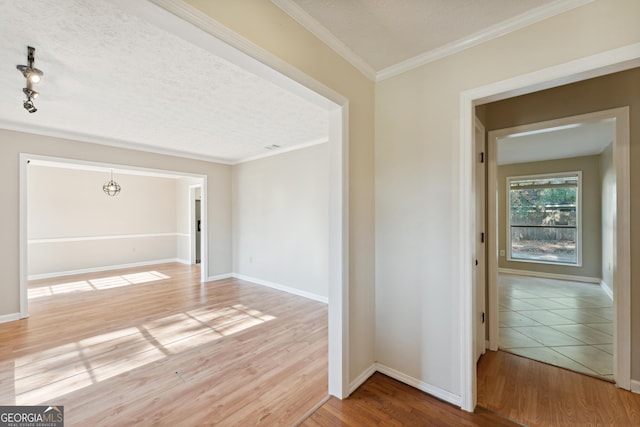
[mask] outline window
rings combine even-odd
[[[581,262],[580,238],[581,234],[580,218],[581,172],[566,172],[568,173],[513,177],[507,178],[508,205],[508,236],[509,260],[516,261],[558,264],[580,266]]]

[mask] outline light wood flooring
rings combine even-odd
[[[169,264],[143,268],[31,282],[30,291],[30,318],[0,325],[0,405],[64,404],[66,426],[190,426],[209,425],[232,426],[289,426],[304,418],[327,394],[327,305],[234,279],[200,285],[198,267]],[[350,397],[342,401],[332,398],[302,422],[302,426],[492,426],[512,426],[516,422],[529,426],[640,425],[640,395],[617,389],[613,384],[504,352],[487,352],[478,364],[478,408],[473,415],[383,375],[375,374]]]
[[[373,375],[347,399],[341,401],[332,397],[300,425],[307,427],[354,426],[409,426],[413,427],[430,426],[550,426],[558,427],[593,426],[605,425],[626,427],[640,425],[640,395],[619,389],[609,382],[504,352],[488,352],[480,360],[478,367],[478,404],[475,413],[468,413],[418,390],[379,373]]]
[[[409,426],[413,427],[430,426],[469,426],[498,427],[515,426],[519,425],[496,414],[479,407],[474,414],[465,412],[454,406],[439,400],[414,388],[379,373],[375,373],[348,398],[342,401],[333,397],[300,425],[304,427],[320,427],[343,426],[361,427],[366,426]]]
[[[478,405],[500,414],[527,426],[625,426],[640,426],[640,395],[617,388],[610,382],[501,351],[495,352],[488,351],[480,360],[478,366]]]
[[[327,305],[235,279],[199,284],[199,267],[176,264],[164,264],[147,267],[30,282],[30,318],[0,325],[0,405],[64,405],[66,426],[191,426],[208,425],[235,426],[262,425],[266,426],[293,425],[327,395]]]

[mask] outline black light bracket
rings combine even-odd
[[[40,94],[33,89],[33,84],[40,82],[43,72],[33,66],[34,62],[34,56],[35,48],[28,45],[27,61],[27,65],[17,65],[17,69],[22,72],[23,75],[26,79],[26,87],[22,89],[27,98],[23,103],[23,107],[30,113],[35,113],[37,110],[32,101]]]

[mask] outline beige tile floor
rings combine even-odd
[[[613,381],[613,304],[611,300],[598,285],[585,283],[501,274],[499,278],[500,328],[499,345],[501,349],[529,358]]]

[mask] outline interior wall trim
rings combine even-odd
[[[428,394],[457,406],[461,406],[461,397],[435,386],[419,380],[380,363],[374,363],[365,370],[355,379],[350,383],[349,392],[350,394],[354,392],[371,377],[374,373],[379,372],[403,383],[418,389]],[[640,391],[640,381],[638,384]]]
[[[82,236],[59,238],[50,238],[30,239],[26,242],[30,244],[60,243],[67,242],[92,241],[102,240],[125,239],[155,238],[158,237],[189,237],[189,235],[184,233],[170,232],[168,233],[156,233],[134,234],[112,235],[88,236]]]
[[[328,297],[301,290],[288,286],[244,275],[235,273],[231,274],[235,279],[243,280],[282,291],[299,296],[327,304],[328,304]]]
[[[302,26],[325,44],[332,50],[352,65],[365,76],[372,81],[376,81],[376,70],[352,50],[325,27],[292,0],[272,0],[272,2]]]
[[[0,324],[15,321],[29,316],[22,316],[21,313],[10,313],[12,314],[8,314],[0,316]]]
[[[398,75],[424,65],[501,36],[592,2],[594,0],[561,0],[539,7],[475,33],[437,48],[377,71],[331,32],[292,0],[272,0],[272,2],[302,26],[314,35],[369,79],[378,82]]]
[[[206,282],[210,282],[227,279],[232,278],[233,278],[233,273],[224,273],[226,274],[221,274],[213,276],[208,277],[206,281]]]
[[[30,280],[36,280],[60,277],[81,274],[85,274],[106,271],[156,265],[168,263],[180,262],[180,260],[176,258],[166,259],[148,261],[133,263],[114,265],[83,269],[63,271],[58,272],[33,275],[29,275],[27,279]]]
[[[350,383],[349,388],[349,394],[351,394],[355,391],[378,370],[375,362],[367,368]]]
[[[376,81],[381,81],[395,76],[470,48],[544,20],[592,2],[594,0],[561,0],[534,9],[475,33],[404,61],[381,70],[377,72]]]
[[[614,295],[612,287],[603,280],[600,281],[600,286],[601,288],[607,295],[611,300],[612,302],[614,299]]]
[[[498,268],[498,272],[502,274],[508,274],[526,276],[562,280],[573,281],[587,283],[600,284],[602,278],[571,275],[551,273],[526,270],[503,268]]]
[[[376,371],[384,374],[401,382],[411,386],[431,395],[437,398],[454,405],[460,407],[462,403],[462,399],[460,395],[457,395],[441,388],[427,383],[405,374],[379,363],[376,363]]]
[[[269,157],[273,157],[284,153],[296,151],[312,147],[320,144],[329,143],[328,138],[322,138],[320,139],[296,145],[292,147],[286,148],[282,148],[274,151],[270,151],[266,153],[250,157],[245,158],[231,164],[232,166],[239,165],[257,160],[264,159]]]

